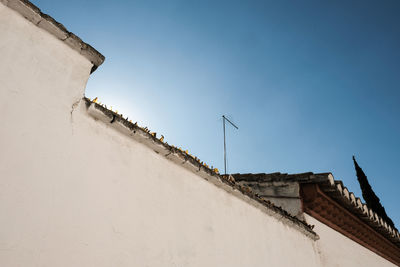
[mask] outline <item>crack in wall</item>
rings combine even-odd
[[[74,134],[74,130],[73,125],[74,127],[73,114],[74,112],[79,105],[82,100],[82,98],[80,98],[72,104],[70,113],[70,117],[71,127],[72,135]]]

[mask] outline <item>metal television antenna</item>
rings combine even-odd
[[[237,129],[238,129],[238,127],[223,115],[222,114],[223,122],[223,127],[224,143],[224,172],[226,176],[226,167],[227,163],[226,158],[226,140],[225,127],[225,123],[226,125],[225,121],[228,121],[231,125]]]

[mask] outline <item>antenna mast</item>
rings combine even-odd
[[[223,127],[224,143],[224,172],[226,176],[226,164],[227,166],[226,157],[226,142],[225,125],[225,121],[228,121],[231,125],[237,129],[239,128],[228,119],[223,115],[222,114],[223,122]]]

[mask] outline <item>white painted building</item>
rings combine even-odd
[[[0,131],[0,266],[266,266],[393,266],[400,265],[399,233],[375,217],[375,213],[360,203],[334,181],[332,176],[309,175],[310,184],[298,183],[299,203],[311,203],[297,214],[291,215],[263,197],[250,186],[235,181],[233,176],[223,177],[186,153],[164,143],[146,130],[127,121],[122,117],[83,97],[89,74],[105,61],[102,55],[27,1],[17,0],[0,0],[0,109],[2,116]],[[329,199],[328,189],[338,193],[332,203],[350,217],[359,218],[365,226],[362,230],[330,223],[329,215],[318,210],[319,197],[310,198],[309,184],[320,188]],[[380,244],[367,241],[376,234],[389,249],[386,254],[379,250]],[[356,208],[366,209],[364,218],[356,212]],[[347,200],[355,203],[354,209],[346,205]]]

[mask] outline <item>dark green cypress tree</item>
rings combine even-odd
[[[354,156],[353,155],[353,160],[356,172],[357,178],[361,188],[362,194],[363,197],[368,207],[372,209],[375,212],[388,224],[393,228],[395,228],[393,221],[388,217],[385,210],[383,206],[381,205],[380,200],[376,195],[372,189],[365,174],[361,168],[358,164]]]

